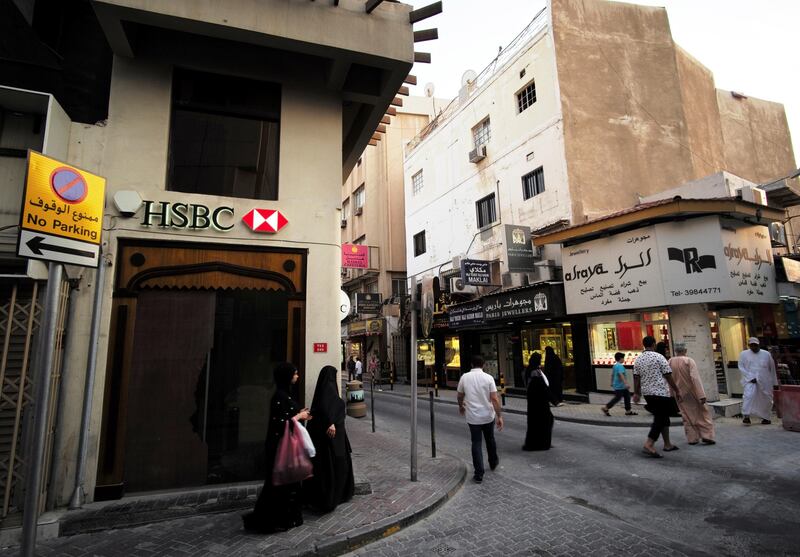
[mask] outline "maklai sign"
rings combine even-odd
[[[460,268],[461,279],[465,285],[477,285],[482,286],[490,284],[491,271],[490,270],[490,262],[478,260],[465,259],[461,261]]]
[[[96,175],[33,151],[29,151],[20,225],[20,232],[17,254],[22,257],[93,267],[98,265],[105,197],[105,179]]]

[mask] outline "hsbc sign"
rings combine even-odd
[[[277,210],[271,209],[251,209],[242,219],[245,224],[252,230],[256,232],[275,233],[282,229],[288,222],[284,215]]]

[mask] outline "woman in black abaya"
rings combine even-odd
[[[270,416],[265,444],[266,453],[265,482],[253,511],[243,516],[244,527],[248,530],[263,533],[270,533],[286,530],[303,524],[302,507],[300,496],[301,482],[278,486],[272,484],[273,467],[278,446],[284,434],[286,421],[295,418],[299,420],[310,420],[310,414],[308,408],[300,409],[290,394],[291,385],[295,383],[299,377],[297,369],[293,364],[286,362],[277,364],[273,373],[276,391],[272,398],[270,409]]]
[[[527,391],[528,406],[527,411],[527,430],[523,450],[530,451],[549,450],[551,446],[551,438],[554,419],[550,409],[550,403],[554,400],[549,387],[547,379],[540,367],[541,361],[541,355],[536,353],[531,356],[525,375],[528,380]]]
[[[554,399],[553,403],[558,406],[563,405],[563,385],[564,371],[562,362],[552,346],[545,347],[545,360],[544,373],[549,383],[549,388]]]
[[[308,429],[316,450],[316,455],[312,460],[314,468],[313,477],[302,484],[307,502],[318,512],[331,512],[338,504],[348,501],[354,494],[354,481],[350,446],[345,427],[345,403],[340,397],[336,382],[337,370],[332,366],[326,366],[321,370],[317,383],[311,409],[314,419],[309,425]]]

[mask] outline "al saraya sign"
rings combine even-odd
[[[749,225],[710,216],[679,222],[663,223],[612,236],[561,248],[567,309],[569,313],[583,313],[617,311],[657,306],[705,302],[777,303],[777,293],[769,232],[766,226]]]

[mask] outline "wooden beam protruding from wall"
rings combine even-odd
[[[410,85],[417,85],[417,79],[416,75],[408,74],[404,80],[404,83],[406,83]]]
[[[378,142],[377,140],[373,140],[371,139],[368,144],[371,146],[377,146]]]
[[[386,114],[391,115],[389,116],[394,116],[397,114],[397,110],[393,106],[389,106],[387,109]]]
[[[394,97],[394,98],[391,102],[391,104],[392,106],[401,107],[403,106],[403,101],[402,99],[398,97]]]
[[[431,63],[431,55],[430,53],[422,52],[414,52],[414,62],[429,63]]]
[[[380,141],[381,137],[378,133],[373,134],[373,135],[371,139],[375,141]]]
[[[375,132],[385,134],[387,129],[386,126],[381,124],[377,126]]]
[[[391,123],[391,119],[388,115],[384,115],[381,120],[381,123],[384,124],[388,125]]]
[[[409,17],[410,23],[413,24],[433,16],[437,15],[442,12],[442,2],[439,1],[429,5],[410,12]]]
[[[409,94],[409,88],[405,86],[401,86],[398,90],[398,94],[408,96]]]
[[[434,40],[438,39],[438,28],[430,28],[432,29],[427,29],[416,31],[415,30],[413,34],[414,38],[414,42],[420,42]]]

